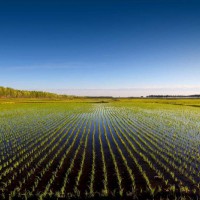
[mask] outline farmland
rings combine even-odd
[[[129,100],[88,101],[66,102],[19,102],[9,101],[0,103],[0,191],[1,199],[5,199],[18,196],[25,199],[34,196],[41,199],[83,197],[89,198],[96,197],[128,197],[132,198],[141,197],[154,198],[178,196],[190,197],[194,198],[200,196],[200,100],[152,100],[148,99],[140,100]]]

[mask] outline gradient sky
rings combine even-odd
[[[62,93],[89,95],[136,96],[150,94],[181,94],[200,93],[200,1],[188,0],[86,0],[60,0],[50,1],[43,0],[13,1],[0,1],[0,85],[21,89],[32,89],[52,91]]]

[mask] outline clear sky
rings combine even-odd
[[[200,0],[126,0],[53,0],[25,0],[0,1],[0,85],[21,89],[30,89],[45,90],[54,92],[87,95],[134,96],[152,94],[183,94],[200,93]]]

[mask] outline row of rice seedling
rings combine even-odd
[[[168,171],[175,180],[179,179],[177,178],[180,177],[185,176],[185,177],[187,180],[187,182],[190,181],[189,185],[194,189],[194,193],[196,190],[194,185],[198,186],[198,182],[196,182],[192,176],[192,175],[195,176],[194,174],[195,172],[193,168],[193,171],[191,166],[189,171],[188,167],[186,172],[185,170],[184,172],[174,164],[173,160],[174,159],[169,159],[168,157],[164,157],[164,153],[165,154],[167,154],[167,156],[171,156],[175,159],[174,160],[177,160],[177,158],[173,156],[174,155],[167,153],[171,150],[165,147],[167,146],[167,145],[161,148],[159,141],[154,139],[158,136],[150,131],[148,132],[143,129],[144,130],[140,129],[141,130],[137,132],[139,133],[133,137],[137,138],[141,136],[144,138],[144,136],[147,132],[148,133],[149,139],[147,138],[146,137],[147,141],[151,142],[151,145],[153,145],[151,148],[154,153],[153,154],[155,158],[155,162],[157,159],[160,163],[160,160],[157,158],[163,157],[161,158],[165,158],[167,165],[171,166],[169,170],[168,168]],[[181,186],[181,190],[188,190],[187,188],[189,187],[185,186],[184,188],[183,183],[179,182],[179,186]],[[174,170],[176,170],[178,171],[177,176],[179,176],[175,178],[174,175]],[[139,128],[138,127],[138,123],[137,123],[134,128],[135,129]],[[122,116],[120,119],[118,116],[118,120],[123,120]],[[158,155],[158,152],[160,152],[160,157],[156,156]],[[188,159],[186,158],[185,160],[183,156],[182,159],[184,161]],[[127,129],[128,124],[127,123],[125,129]],[[140,140],[139,143],[142,143],[142,140]],[[158,150],[155,149],[155,147],[159,148],[158,149]],[[135,120],[132,120],[132,124],[134,121]],[[144,125],[146,121],[145,122],[143,121]],[[153,144],[152,142],[153,140],[154,142]],[[165,166],[166,164],[162,165]],[[129,132],[131,132],[130,129]],[[173,142],[173,141],[174,140],[170,141]],[[182,176],[179,175],[182,174]],[[127,122],[127,117],[126,120]],[[164,147],[164,151],[163,149]],[[157,150],[155,151],[153,150]],[[171,171],[172,169],[173,171]],[[146,146],[146,143],[145,144]]]
[[[158,146],[156,147],[160,148],[161,153],[161,154],[159,155],[164,156],[165,153],[168,157],[169,156],[168,153],[165,152],[169,152],[169,150],[162,151],[164,150],[162,149],[166,147],[161,148],[160,147],[160,146],[156,144],[158,144],[160,143],[156,141],[155,143],[154,141],[154,146]],[[166,162],[170,162],[172,164],[169,164],[173,166],[171,167],[175,170],[178,170],[178,176],[180,173],[180,168],[176,167],[172,161],[173,161],[173,159],[165,158]],[[186,176],[187,180],[188,183],[188,178],[193,184],[194,182],[193,178],[192,180],[191,177],[187,176],[187,173],[183,173],[183,176]],[[153,133],[149,133],[149,136],[151,136],[151,139],[149,141],[151,142],[155,139],[156,135],[155,136],[151,134]],[[171,172],[170,172],[173,177],[175,175]],[[156,156],[156,153],[155,154]]]
[[[41,198],[54,196],[63,198],[68,197],[93,197],[97,194],[101,196],[117,195],[124,196],[135,196],[143,194],[154,196],[160,194],[169,192],[174,194],[178,193],[199,195],[200,189],[200,175],[199,168],[200,160],[198,135],[200,126],[198,121],[199,113],[188,107],[174,110],[171,105],[137,104],[116,102],[107,104],[79,103],[60,104],[56,103],[36,106],[35,104],[10,106],[6,104],[0,116],[0,194],[2,198],[13,197],[17,195],[29,196],[36,195]]]
[[[100,144],[100,148],[102,159],[103,176],[103,188],[101,192],[102,195],[104,196],[108,196],[109,192],[108,185],[108,176],[107,171],[106,160],[103,146],[102,137],[102,133],[100,127],[100,123],[98,123],[98,135],[100,136],[98,136]]]
[[[26,180],[31,177],[31,176],[36,170],[44,161],[47,157],[48,154],[46,154],[47,150],[48,150],[53,153],[52,144],[53,148],[57,141],[57,137],[58,138],[64,133],[62,133],[65,129],[66,124],[62,122],[61,125],[56,124],[56,128],[55,129],[51,129],[51,131],[48,131],[42,135],[36,140],[32,143],[37,145],[30,145],[32,148],[28,151],[25,147],[21,150],[24,154],[19,155],[19,159],[16,163],[15,162],[13,168],[12,166],[7,170],[3,171],[1,174],[1,182],[4,186],[0,189],[3,191],[8,191],[6,190],[12,191],[10,185],[11,187],[12,182],[15,183],[15,188],[13,191],[13,193],[16,189],[18,191],[23,184],[26,184]],[[70,114],[69,117],[65,118],[65,122],[69,121],[69,123],[73,120],[70,120],[71,116]],[[35,167],[30,163],[35,163],[34,159],[38,161]],[[23,172],[27,175],[22,176]],[[42,159],[38,160],[39,156],[40,158]],[[8,178],[6,180],[6,174]],[[12,179],[9,177],[12,176]],[[20,179],[23,177],[23,180]]]
[[[31,141],[30,139],[30,145],[28,145],[24,142],[26,141],[21,141],[21,143],[17,145],[17,148],[15,149],[13,149],[13,153],[8,157],[5,159],[8,160],[9,158],[9,163],[8,161],[6,162],[4,160],[1,162],[4,162],[4,165],[5,168],[11,166],[11,167],[16,165],[15,160],[19,166],[19,162],[18,159],[25,157],[27,156],[24,156],[27,152],[29,152],[33,151],[34,148],[38,148],[38,146],[40,143],[40,141],[43,141],[45,137],[49,136],[51,132],[55,131],[59,126],[63,126],[63,120],[62,123],[58,122],[60,123],[56,122],[54,125],[54,127],[52,127],[48,130],[43,132],[43,134],[42,136],[38,134],[34,135],[33,133],[33,137]],[[5,164],[7,164],[7,166],[5,166]],[[32,134],[31,132],[30,134]]]
[[[103,123],[103,127],[104,133],[108,147],[109,147],[109,151],[112,158],[112,162],[114,163],[114,170],[116,174],[117,178],[118,185],[119,189],[119,193],[121,197],[123,194],[122,179],[121,174],[119,170],[117,161],[114,153],[113,152],[110,142],[108,138],[106,129],[104,123]],[[101,120],[103,121],[103,119]]]
[[[69,168],[67,169],[64,175],[64,179],[60,191],[57,191],[57,194],[62,194],[60,195],[66,197],[66,190],[68,182],[69,178],[68,180],[69,175],[72,171],[74,167],[74,163],[81,148],[83,142],[84,143],[86,140],[86,138],[89,133],[89,131],[86,135],[87,130],[86,132],[87,129],[86,129],[88,125],[88,120],[87,118],[86,123],[84,127],[83,133],[81,133],[80,139],[78,147],[75,151],[71,160]],[[79,191],[75,191],[76,195],[79,196]]]
[[[19,172],[14,174],[12,180],[10,179],[8,179],[8,185],[6,181],[4,184],[4,186],[7,186],[11,185],[12,181],[15,182],[15,186],[16,184],[16,180],[18,180],[18,182],[19,186],[17,188],[21,187],[22,185],[27,183],[26,179],[27,180],[30,179],[30,178],[35,172],[40,165],[42,165],[42,164],[48,156],[48,153],[53,153],[52,147],[54,148],[56,140],[62,135],[65,128],[65,124],[64,127],[62,126],[54,132],[52,133],[51,138],[49,134],[44,138],[42,138],[42,142],[34,148],[33,148],[29,154],[25,157],[27,159],[21,164],[21,159],[24,159],[24,155],[18,162],[18,165],[15,167],[17,168],[12,170],[16,170]],[[31,163],[36,163],[35,160],[37,160],[37,164],[35,166]],[[26,176],[22,176],[22,175],[25,171],[26,175]],[[23,181],[19,179],[22,177],[24,177],[23,180]],[[59,132],[57,131],[61,129],[63,129]],[[40,141],[36,141],[37,143]],[[53,136],[56,135],[56,137]],[[27,172],[28,169],[28,174]]]
[[[66,141],[66,145],[69,145],[59,161],[56,168],[52,173],[51,177],[48,182],[43,193],[44,196],[49,193],[51,192],[51,187],[58,175],[60,169],[62,169],[65,162],[65,160],[68,156],[68,155],[71,151],[77,141],[78,137],[79,137],[81,128],[85,126],[85,120],[82,120],[81,118],[80,124],[78,123],[74,126],[72,126],[72,129],[71,134]],[[60,195],[64,195],[65,193],[64,186],[62,190],[61,188],[61,193],[57,192]],[[70,144],[69,143],[69,139],[70,141],[72,137],[72,140]],[[66,180],[66,182],[65,185],[67,182]]]
[[[51,168],[54,163],[54,162],[59,156],[62,157],[63,153],[64,149],[65,150],[68,143],[72,136],[74,131],[72,130],[72,133],[70,133],[70,129],[72,129],[70,126],[69,128],[65,129],[64,130],[64,134],[60,135],[58,134],[59,139],[52,148],[51,148],[46,152],[44,157],[38,162],[33,173],[34,177],[30,176],[29,175],[29,180],[34,180],[33,185],[31,189],[32,194],[33,193],[37,190],[39,182],[39,181],[43,181],[43,177],[45,177],[47,173],[49,173],[51,172]],[[80,122],[80,116],[75,116],[77,117],[73,117],[71,122],[73,125]],[[48,183],[53,183],[53,179],[55,175],[54,173],[53,175],[48,181]],[[35,172],[37,169],[41,167],[42,165],[42,170],[40,171],[36,174]],[[47,188],[48,187],[44,188],[47,189]],[[64,144],[63,142],[64,139]]]
[[[94,127],[92,135],[92,169],[90,177],[89,186],[89,195],[90,197],[94,197],[95,193],[94,186],[95,177],[95,173],[96,163],[95,165],[96,159],[95,144],[95,136],[96,126],[96,122],[94,122]]]
[[[9,131],[3,131],[2,129],[1,140],[2,142],[0,143],[2,148],[1,151],[1,158],[5,164],[4,160],[6,160],[10,159],[14,155],[16,156],[17,151],[19,151],[19,149],[30,149],[32,144],[36,139],[37,138],[46,131],[47,133],[52,130],[54,125],[57,129],[58,124],[62,124],[63,121],[67,119],[63,118],[60,118],[58,115],[52,116],[50,118],[39,114],[32,116],[32,112],[30,118],[29,114],[24,117],[26,117],[25,119],[21,119],[21,117],[19,121],[18,117],[14,118],[15,114],[13,114],[11,119],[7,120],[8,121],[14,121],[15,123],[14,127],[9,125],[8,123],[2,123],[2,118],[1,121],[1,127],[9,127],[12,131],[12,137],[6,140],[4,137]],[[41,121],[45,121],[43,123],[39,122]],[[35,117],[38,120],[34,120]]]
[[[76,175],[76,180],[74,188],[74,192],[75,191],[79,193],[79,189],[78,189],[81,177],[83,172],[83,168],[85,163],[86,155],[86,151],[88,143],[88,138],[90,134],[90,130],[92,122],[91,120],[88,125],[88,129],[87,127],[84,128],[87,128],[87,133],[84,144],[82,156],[81,161],[80,167],[78,173],[77,177]]]
[[[147,175],[147,173],[140,164],[138,160],[134,155],[133,152],[134,152],[139,155],[139,153],[133,144],[128,138],[126,134],[121,130],[119,124],[112,122],[115,120],[111,119],[113,120],[110,120],[111,125],[114,130],[116,135],[120,140],[122,144],[123,144],[129,155],[132,159],[134,163],[137,167],[139,171],[146,183],[146,189],[148,189],[153,195],[153,193],[155,189],[153,188]],[[130,146],[130,147],[127,145],[128,143]]]
[[[127,160],[118,143],[116,139],[115,138],[115,133],[113,133],[112,129],[109,124],[109,120],[106,118],[109,116],[104,116],[105,121],[109,131],[110,137],[111,135],[112,140],[115,145],[120,156],[123,162],[123,164],[127,171],[131,180],[131,191],[134,195],[136,191],[135,179],[134,174],[132,170],[128,164]],[[116,165],[116,171],[118,178],[120,191],[120,195],[122,195],[124,190],[121,182],[123,178],[119,171],[120,171]],[[109,139],[107,133],[106,135],[106,139],[109,144],[111,150],[111,147]],[[118,160],[115,158],[112,160],[117,163],[116,164],[118,163]],[[104,130],[106,133],[106,129],[104,125]],[[114,157],[114,153],[112,151],[112,153]]]
[[[187,161],[187,158],[184,158],[183,151],[181,155],[179,152],[180,159],[177,155],[175,156],[173,155],[177,152],[176,151],[172,152],[172,148],[171,146],[173,143],[173,139],[172,139],[168,142],[170,143],[165,143],[165,145],[161,148],[157,145],[158,150],[162,153],[162,156],[166,155],[165,160],[168,161],[172,162],[173,168],[178,170],[179,171],[178,173],[180,173],[181,170],[183,175],[183,176],[187,176],[187,178],[191,179],[191,180],[194,184],[195,182],[192,178],[187,175],[188,170],[191,176],[192,172],[195,172],[195,169],[192,169],[192,167],[189,168],[191,169],[187,169],[183,171],[184,170],[179,167],[181,166],[185,166]],[[154,144],[159,144],[159,133],[155,134],[153,133],[149,133],[144,129],[143,128],[143,132],[148,134],[149,138],[149,142],[154,142]],[[138,123],[136,127],[139,128]],[[178,147],[177,150],[178,152]],[[155,140],[156,139],[158,140]],[[188,164],[189,166],[189,163]]]

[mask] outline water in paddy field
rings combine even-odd
[[[199,112],[195,112],[192,108],[187,107],[182,110],[172,108],[168,105],[155,110],[155,105],[149,106],[132,104],[127,106],[125,103],[119,103],[95,104],[91,103],[85,104],[71,104],[55,104],[53,108],[51,104],[43,106],[36,110],[34,104],[28,106],[16,105],[15,111],[19,108],[18,112],[7,115],[6,109],[1,115],[0,122],[0,189],[1,196],[29,193],[33,195],[41,195],[45,196],[48,194],[59,197],[82,196],[147,196],[151,197],[156,196],[165,196],[171,194],[198,195],[200,178],[199,169],[200,164],[199,141],[196,139],[199,131]],[[18,117],[19,112],[21,112],[22,117]]]

